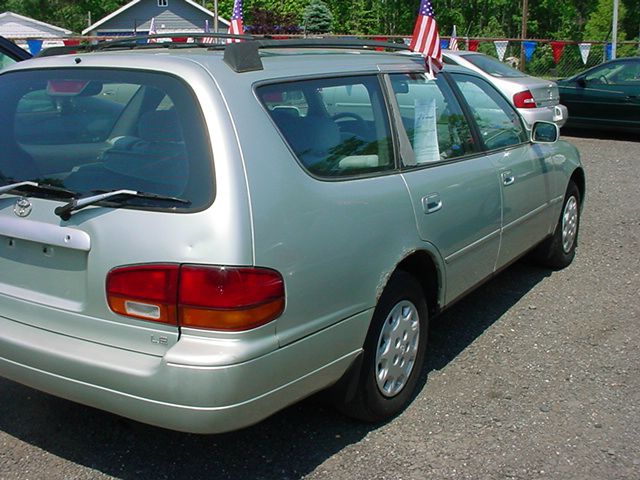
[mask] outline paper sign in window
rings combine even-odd
[[[415,108],[414,127],[414,139],[413,146],[417,164],[435,162],[440,160],[436,119],[436,103],[435,99],[416,99],[414,103]]]

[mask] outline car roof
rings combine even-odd
[[[247,49],[253,42],[249,41],[208,48],[204,45],[182,44],[128,44],[119,49],[114,48],[63,54],[65,49],[56,49],[53,55],[47,54],[11,67],[7,70],[25,69],[41,67],[45,68],[68,67],[73,65],[92,66],[103,68],[138,68],[161,71],[172,71],[173,67],[184,69],[184,65],[204,67],[220,81],[239,82],[247,81],[253,83],[263,80],[333,74],[337,75],[394,71],[424,71],[424,59],[420,54],[409,51],[406,46],[371,41],[341,42],[311,42],[307,45],[299,40],[292,42],[271,40],[257,50],[247,53]],[[259,68],[242,69],[241,63],[246,61],[245,57],[258,56]],[[463,67],[447,65],[446,71],[471,71]],[[229,59],[229,52],[238,51],[239,60]],[[378,51],[390,48],[399,51]]]

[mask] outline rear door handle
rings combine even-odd
[[[512,175],[511,171],[506,171],[501,173],[502,181],[504,186],[509,186],[515,183],[515,176]]]
[[[430,194],[422,198],[421,200],[424,212],[427,214],[433,213],[438,211],[442,208],[443,204],[438,193],[433,193],[435,194]]]

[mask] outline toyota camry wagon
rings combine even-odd
[[[245,37],[241,43],[141,44],[134,39],[104,43],[87,52],[42,57],[10,66],[0,76],[0,375],[45,392],[154,425],[189,432],[216,433],[248,426],[311,394],[327,389],[342,412],[366,421],[380,421],[400,413],[413,396],[425,356],[429,320],[496,273],[528,252],[551,269],[569,266],[575,255],[586,179],[575,147],[559,139],[556,125],[539,121],[529,131],[512,105],[477,73],[451,65],[433,81],[426,77],[423,58],[397,45],[355,40],[273,40]]]

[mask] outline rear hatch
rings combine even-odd
[[[81,69],[15,70],[0,75],[0,96],[3,100],[0,118],[0,317],[66,335],[133,350],[160,354],[178,340],[178,324],[162,324],[119,315],[109,309],[105,287],[109,271],[122,265],[200,263],[205,259],[226,264],[239,251],[251,251],[237,244],[229,247],[229,225],[213,221],[212,203],[215,196],[211,151],[200,105],[190,88],[178,78],[160,73],[85,68]]]

